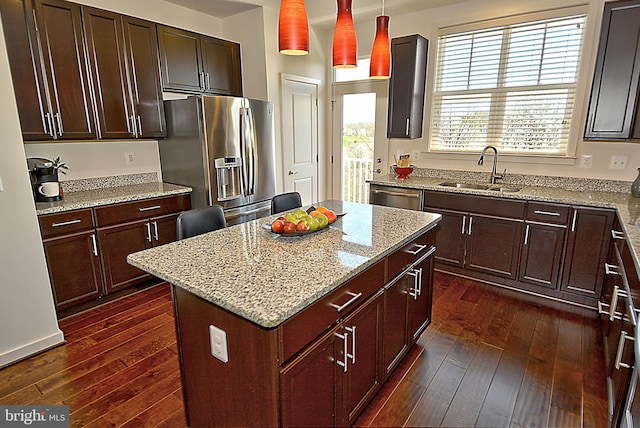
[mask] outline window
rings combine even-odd
[[[477,152],[490,143],[505,153],[565,156],[567,151],[582,45],[585,14],[548,19],[461,32],[449,32],[439,36],[432,114],[432,151]]]
[[[369,57],[362,59],[358,59],[356,68],[340,68],[334,69],[335,73],[334,82],[342,82],[369,79],[370,59]]]

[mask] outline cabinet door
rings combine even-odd
[[[439,229],[436,238],[436,261],[460,267],[463,267],[464,263],[467,218],[465,214],[457,212],[438,209],[427,208],[424,211],[435,212],[441,214],[442,218],[439,224]]]
[[[382,326],[384,302],[381,289],[377,296],[358,309],[342,323],[341,334],[346,333],[348,355],[347,362],[347,370],[344,374],[345,378],[344,387],[344,420],[339,424],[343,426],[350,426],[379,389],[383,381],[382,360]]]
[[[342,381],[343,368],[336,364],[340,357],[339,352],[343,345],[342,341],[337,339],[334,330],[297,358],[282,371],[280,380],[281,392],[282,424],[286,427],[321,427],[337,426],[336,403],[342,402],[342,388],[338,388],[338,383]]]
[[[391,39],[392,62],[389,95],[389,106],[387,136],[391,138],[418,138],[422,136],[423,111],[428,41],[419,35],[414,35]]]
[[[204,74],[205,86],[205,92],[215,94],[238,96],[242,96],[242,85],[240,59],[240,47],[237,43],[204,36],[200,36],[201,42],[202,61]]]
[[[105,275],[105,282],[107,294],[118,290],[141,283],[152,278],[149,274],[127,263],[126,259],[127,255],[152,246],[153,233],[150,221],[142,221],[111,227],[98,229],[101,257]]]
[[[162,86],[164,90],[173,90],[189,92],[201,92],[204,88],[203,82],[204,73],[202,73],[200,38],[198,34],[162,25],[157,25],[162,76]]]
[[[410,346],[416,342],[419,337],[431,321],[432,294],[433,286],[433,268],[434,256],[428,256],[417,265],[415,270],[418,272],[418,276],[414,278],[419,287],[413,287],[409,290],[408,315],[408,323]]]
[[[556,289],[558,285],[566,227],[554,225],[527,222],[525,232],[524,244],[522,253],[520,271],[518,278],[520,281],[552,289]]]
[[[91,68],[100,136],[104,139],[122,139],[135,137],[132,121],[133,115],[129,84],[126,66],[126,55],[121,15],[115,13],[83,6],[82,11],[89,62]]]
[[[638,85],[640,77],[640,4],[637,0],[609,2],[605,3],[599,47],[586,127],[585,139],[630,139],[632,129],[638,106]]]
[[[166,136],[166,129],[162,89],[160,80],[159,57],[156,24],[127,16],[122,16],[129,69],[129,77],[135,112],[136,136],[140,138],[161,138]]]
[[[390,374],[397,365],[408,350],[407,338],[408,336],[408,319],[407,315],[408,299],[408,290],[413,287],[414,279],[411,275],[405,274],[395,282],[390,284],[385,287],[384,298],[384,329],[383,352],[383,358],[385,374],[385,378]]]
[[[522,221],[474,215],[469,218],[467,229],[466,268],[512,279],[516,279],[521,243],[523,226]]]
[[[52,117],[47,117],[47,121],[53,124],[57,139],[95,139],[96,135],[85,54],[82,36],[82,22],[80,5],[59,0],[35,0],[37,31],[39,35],[39,45],[42,49],[43,62],[53,111]]]
[[[57,310],[63,309],[85,301],[93,300],[100,296],[103,291],[102,273],[97,250],[96,236],[92,231],[78,234],[45,240],[43,244],[50,278]]]
[[[604,274],[604,263],[607,255],[610,239],[610,235],[614,214],[612,210],[593,208],[579,207],[573,209],[571,227],[569,231],[562,278],[561,290],[574,294],[582,295],[596,299],[600,297]]]
[[[10,66],[15,96],[24,140],[48,140],[53,138],[53,132],[47,119],[51,117],[51,108],[42,73],[42,65],[38,50],[36,33],[29,4],[28,14],[25,15],[25,3],[21,0],[0,0],[0,12],[2,17],[3,29]],[[31,26],[29,31],[27,25]]]
[[[179,214],[173,214],[165,216],[154,218],[150,221],[152,237],[152,245],[154,246],[163,245],[177,240],[177,236],[176,221]]]

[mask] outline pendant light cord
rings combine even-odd
[[[382,15],[385,15],[385,0],[382,0]]]

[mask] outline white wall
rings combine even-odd
[[[527,0],[523,1],[501,0],[472,0],[467,2],[398,16],[391,16],[389,28],[391,37],[418,33],[430,40],[429,59],[423,133],[423,138],[412,140],[393,139],[387,142],[389,160],[399,151],[411,153],[416,150],[421,152],[420,159],[414,162],[417,166],[443,169],[488,171],[486,166],[477,166],[478,155],[431,154],[428,150],[431,94],[433,85],[437,28],[495,18],[583,4],[588,6],[588,10],[583,67],[580,71],[579,94],[576,101],[573,132],[571,143],[575,149],[575,158],[560,161],[538,160],[526,157],[500,156],[499,169],[507,168],[510,173],[606,179],[631,181],[637,176],[637,169],[640,165],[640,147],[638,143],[620,142],[592,142],[583,140],[584,129],[598,43],[604,0]],[[369,55],[375,31],[375,21],[357,23],[358,47],[360,55]],[[611,155],[628,156],[628,167],[621,171],[608,169]],[[580,168],[577,159],[583,154],[592,154],[594,166],[590,169]],[[330,38],[325,49],[330,52]]]
[[[33,200],[31,193],[15,101],[12,96],[5,96],[0,104],[0,117],[2,121],[0,128],[0,139],[2,143],[0,151],[0,178],[3,189],[0,193],[0,234],[1,238],[0,253],[0,343],[0,367],[39,351],[63,342],[63,335],[58,327]],[[0,94],[13,94],[7,55],[3,37],[0,30]]]

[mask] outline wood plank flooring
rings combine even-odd
[[[601,335],[595,315],[587,311],[561,311],[527,302],[508,292],[462,278],[435,273],[433,321],[402,363],[356,422],[355,426],[479,426],[532,427],[554,426],[597,427],[607,425],[606,389]],[[170,288],[163,284],[59,321],[68,344],[0,370],[0,404],[69,404],[71,411],[71,426],[104,427],[186,427],[182,397]]]

